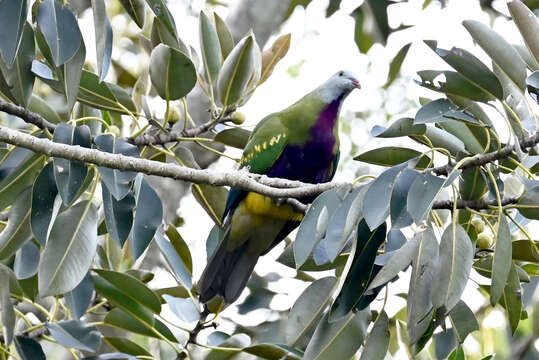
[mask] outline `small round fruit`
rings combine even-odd
[[[485,224],[484,224],[483,220],[479,219],[473,219],[472,222],[472,224],[475,228],[478,234],[483,232],[485,228]]]
[[[119,128],[115,125],[110,125],[108,129],[114,136],[119,137],[121,136],[121,132]]]
[[[231,120],[234,124],[239,125],[243,124],[245,121],[245,116],[243,113],[235,111],[231,116]]]
[[[477,242],[477,247],[481,249],[487,249],[491,247],[493,243],[493,239],[492,236],[486,233],[481,233],[478,235]]]
[[[176,107],[171,107],[169,110],[168,118],[168,122],[170,123],[174,123],[180,120],[181,118],[180,110]]]

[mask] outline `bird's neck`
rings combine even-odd
[[[314,124],[310,131],[311,135],[315,137],[332,134],[337,122],[339,111],[345,96],[346,95],[342,94],[327,105],[319,114],[318,118]]]

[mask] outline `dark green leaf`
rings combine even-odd
[[[154,18],[151,31],[150,37],[150,41],[152,48],[156,47],[161,43],[162,43],[187,55],[191,52],[189,50],[183,41],[176,36],[172,34],[168,31],[166,27],[163,23],[159,18]],[[151,49],[149,52],[151,53]],[[198,68],[198,66],[195,67]]]
[[[490,302],[493,307],[496,304],[502,295],[504,289],[510,272],[512,260],[511,235],[507,220],[505,216],[501,216],[501,220],[498,224],[497,229],[496,243],[492,269],[492,279],[490,295]]]
[[[405,58],[410,47],[411,43],[408,43],[401,48],[395,56],[390,63],[390,65],[387,82],[384,86],[386,88],[393,83],[393,82],[397,77],[400,71],[403,62]]]
[[[474,20],[467,20],[462,23],[474,39],[500,68],[522,92],[525,88],[526,68],[525,64],[516,51],[505,39],[486,25]]]
[[[248,335],[241,333],[235,334],[220,344],[220,347],[225,348],[237,348],[239,351],[222,350],[218,349],[214,349],[209,352],[205,359],[206,360],[223,360],[228,359],[232,357],[240,351],[239,349],[246,347],[250,344],[250,339]]]
[[[421,152],[409,148],[397,147],[382,147],[377,149],[371,150],[359,155],[355,156],[354,160],[382,166],[388,167],[400,164],[421,155]],[[418,170],[426,168],[430,161],[429,157],[423,154],[417,165]]]
[[[218,35],[214,25],[205,13],[201,10],[199,18],[199,35],[201,46],[202,57],[205,71],[206,79],[211,86],[216,82],[223,60],[222,52]]]
[[[407,326],[409,342],[412,345],[418,342],[430,325],[434,310],[432,302],[433,288],[438,266],[438,244],[434,234],[431,228],[427,228],[419,235],[420,240],[415,257],[412,262],[412,270],[407,301]]]
[[[436,42],[427,41],[427,43],[439,56],[456,70],[463,76],[478,87],[492,96],[499,99],[503,99],[503,92],[500,82],[488,67],[482,63],[479,59],[469,52],[463,49],[454,47],[450,50],[441,49],[436,47]],[[466,27],[467,22],[464,22],[464,26]]]
[[[349,254],[347,252],[343,252],[336,258],[334,262],[322,264],[317,264],[314,259],[312,255],[307,257],[306,261],[296,270],[303,271],[322,271],[334,269],[338,268],[342,268],[345,264]],[[294,258],[293,248],[293,244],[289,244],[285,249],[279,257],[277,261],[293,269],[296,269],[296,264]]]
[[[433,305],[437,308],[444,306],[446,312],[450,311],[458,303],[468,281],[473,260],[474,252],[471,240],[464,229],[459,224],[450,224],[445,230],[442,237],[439,250],[439,264],[438,275],[434,282],[433,297]]]
[[[539,32],[539,23],[535,14],[523,3],[519,1],[512,1],[507,4],[509,10],[529,50],[534,56],[536,65],[539,66],[539,39],[537,35]]]
[[[404,169],[402,173],[401,173],[393,187],[390,203],[390,213],[392,229],[397,229],[406,227],[412,224],[413,220],[407,210],[407,196],[411,186],[416,178],[420,174],[415,171],[410,169]]]
[[[41,296],[62,294],[73,290],[82,280],[88,271],[96,251],[97,243],[97,211],[90,201],[82,201],[58,215],[51,230],[50,235],[40,260],[39,267],[39,292]]]
[[[427,173],[421,173],[416,177],[409,190],[407,197],[407,208],[408,212],[414,220],[416,224],[419,224],[427,215],[430,210],[435,199],[438,194],[444,186],[445,180]]]
[[[145,17],[145,9],[144,0],[120,0],[120,2],[126,11],[139,28],[142,29],[144,25]]]
[[[177,33],[175,24],[174,19],[168,8],[163,0],[146,0],[146,1],[154,13],[156,17],[160,19],[163,23],[168,31],[169,31],[171,35],[177,37]]]
[[[530,240],[526,239],[527,240],[517,240],[511,242],[512,248],[512,257],[514,260],[530,262],[535,263],[539,263],[539,253],[537,249],[539,249],[539,241]]]
[[[186,265],[184,261],[177,251],[174,245],[163,236],[160,232],[155,232],[155,240],[167,262],[172,269],[174,273],[176,278],[182,286],[190,290],[192,287],[191,271]]]
[[[388,21],[387,8],[390,3],[388,0],[367,0],[350,14],[355,19],[355,41],[361,53],[366,53],[375,42],[385,45],[389,34],[394,30],[389,27]]]
[[[174,225],[169,224],[166,230],[166,234],[170,240],[171,244],[173,245],[175,250],[190,273],[192,273],[193,266],[192,257],[188,245],[179,233]]]
[[[539,181],[529,180],[523,180],[524,192],[517,203],[519,207],[518,209],[521,214],[528,219],[539,220]]]
[[[0,234],[0,259],[6,259],[13,255],[23,244],[32,238],[32,234],[30,224],[31,198],[31,192],[29,188],[18,195],[8,214],[8,222],[6,226]]]
[[[163,44],[159,44],[152,52],[150,63],[150,75],[152,83],[161,98],[169,100],[177,100],[187,95],[192,90],[196,83],[197,78],[196,74],[196,70],[191,60],[182,52],[173,48]],[[182,82],[177,80],[182,78]]]
[[[426,131],[426,126],[423,124],[414,124],[414,119],[410,118],[400,118],[394,122],[387,128],[377,125],[372,128],[371,132],[372,136],[383,138],[399,137],[403,136],[420,135],[424,134]]]
[[[14,335],[14,331],[15,323],[16,319],[13,305],[10,298],[10,276],[11,270],[7,267],[0,263],[0,294],[1,316],[2,330],[3,338],[3,342],[8,346],[10,345],[13,339]]]
[[[465,354],[463,350],[462,346],[460,346],[456,349],[449,355],[448,360],[466,360]]]
[[[92,4],[94,23],[96,46],[96,52],[99,76],[99,80],[102,81],[106,75],[111,61],[113,34],[111,25],[106,10],[105,4],[103,0],[92,0]]]
[[[56,124],[63,121],[63,120],[53,107],[47,102],[40,97],[32,93],[28,107],[28,110],[37,113],[43,117],[48,121],[52,123]]]
[[[172,312],[180,319],[185,322],[197,322],[200,318],[200,314],[196,306],[191,298],[179,298],[164,294],[163,297]]]
[[[79,319],[84,315],[91,301],[94,290],[93,280],[88,272],[81,282],[71,291],[64,294],[64,298],[67,306],[70,310],[72,318]]]
[[[496,99],[490,94],[486,92],[469,81],[463,76],[457,72],[451,71],[422,70],[417,73],[421,78],[421,82],[415,81],[420,85],[431,90],[451,95],[461,96],[467,98],[477,101],[486,102]]]
[[[330,1],[327,8],[326,9],[326,18],[329,17],[335,13],[340,7],[341,0],[330,0]]]
[[[225,59],[232,50],[234,46],[234,40],[230,30],[223,19],[216,13],[214,13],[215,26],[217,33],[222,54],[222,58]]]
[[[106,315],[104,321],[107,325],[132,332],[141,335],[155,338],[159,338],[159,336],[151,330],[151,326],[139,320],[128,313],[118,308],[114,308]],[[158,319],[154,319],[154,328],[166,338],[173,342],[177,342],[177,340],[168,328]]]
[[[17,352],[22,360],[46,360],[46,357],[40,344],[40,343],[26,336],[16,336],[14,342]]]
[[[449,151],[451,155],[456,156],[461,153],[465,153],[465,146],[463,142],[457,137],[448,132],[433,126],[428,126],[424,135],[430,142],[423,141],[419,138],[412,137],[416,140],[430,147],[439,147],[444,148]]]
[[[455,119],[473,123],[479,125],[479,122],[470,116],[464,113],[460,113],[457,111],[457,106],[446,99],[438,99],[425,104],[417,113],[414,122],[416,124],[435,123],[447,121],[449,119]]]
[[[386,224],[384,223],[371,232],[366,222],[363,220],[358,224],[357,237],[352,253],[354,254],[350,269],[346,274],[346,277],[340,292],[334,302],[330,311],[329,320],[331,322],[340,320],[353,310],[361,300],[368,286],[378,249],[385,240],[386,236]]]
[[[351,314],[335,322],[329,322],[327,313],[319,323],[305,351],[303,360],[312,360],[314,359],[321,360],[347,359],[353,356],[361,345],[367,334],[367,327],[370,320],[370,311],[365,310]]]
[[[511,333],[514,334],[518,326],[519,322],[521,318],[522,302],[522,292],[519,278],[516,267],[513,263],[508,276],[507,282],[507,286],[506,284],[503,291],[503,302],[507,311],[509,322],[511,329]]]
[[[295,268],[300,268],[307,260],[309,256],[326,232],[326,228],[329,218],[335,211],[341,203],[343,199],[339,195],[337,189],[333,189],[323,193],[316,198],[310,206],[299,227],[293,246],[294,252],[293,256],[295,260]]]
[[[53,158],[54,170],[54,175],[59,193],[63,200],[64,204],[68,205],[74,201],[76,196],[81,188],[87,175],[87,166],[83,163],[60,158]],[[53,141],[58,143],[85,147],[90,149],[91,145],[91,136],[89,127],[84,125],[76,127],[62,123],[55,128]]]
[[[63,321],[55,323],[47,323],[46,326],[49,330],[52,338],[54,338],[60,345],[71,348],[93,352],[97,352],[101,344],[101,335],[95,326],[91,326],[83,322],[76,320],[71,320],[67,321]]]
[[[37,24],[44,37],[51,52],[52,57],[55,66],[59,66],[65,63],[74,56],[76,52],[79,48],[82,41],[82,36],[76,19],[73,13],[65,5],[58,1],[52,0],[44,0],[39,6],[37,14]]]
[[[63,87],[63,93],[65,94],[67,103],[67,111],[70,112],[74,105],[77,99],[82,73],[82,68],[84,64],[86,55],[86,50],[84,42],[81,42],[81,44],[75,55],[64,64],[59,67],[57,71],[61,83]]]
[[[253,355],[260,359],[273,360],[301,360],[302,353],[296,349],[291,348],[285,345],[279,344],[267,343],[263,343],[243,348],[242,352]]]
[[[479,325],[476,318],[474,314],[468,306],[461,300],[455,306],[449,313],[450,320],[452,324],[454,332],[458,340],[458,342],[462,344],[466,338],[468,334],[474,331],[479,330]]]
[[[39,248],[35,243],[31,241],[27,241],[16,253],[13,269],[16,276],[18,280],[29,278],[33,276],[37,273],[38,269],[39,259],[40,255]]]
[[[326,277],[315,281],[306,288],[298,298],[290,310],[287,323],[286,332],[287,343],[291,346],[295,346],[297,342],[305,336],[307,332],[315,326],[320,319],[324,310],[331,298],[337,279],[334,277]]]
[[[361,354],[360,360],[381,360],[385,359],[386,354],[388,350],[390,337],[389,326],[389,320],[387,314],[383,310],[379,315],[373,327],[366,340],[365,348]]]
[[[146,349],[134,342],[126,338],[122,337],[104,337],[103,340],[109,345],[115,349],[123,353],[129,354],[135,356],[152,356]]]
[[[135,206],[135,198],[130,192],[120,200],[116,200],[111,194],[106,186],[102,186],[102,191],[103,205],[105,216],[105,220],[108,232],[112,239],[121,247],[123,246],[133,226],[133,210]]]
[[[2,25],[2,31],[0,37],[0,52],[4,61],[10,68],[13,63],[17,54],[27,16],[28,5],[27,4],[27,0],[21,0],[17,1],[4,1],[0,2],[0,22]]]
[[[161,225],[163,217],[163,209],[161,201],[159,197],[144,177],[141,176],[137,181],[136,188],[136,202],[137,206],[135,212],[135,216],[133,225],[131,246],[132,250],[133,258],[136,259],[144,252],[156,232],[157,228]]]
[[[391,257],[374,278],[369,285],[368,290],[384,285],[393,279],[411,263],[418,250],[419,243],[422,239],[421,235],[416,235],[414,238],[406,243],[400,248],[394,251]]]
[[[224,144],[230,146],[240,149],[244,149],[251,134],[251,132],[242,128],[230,128],[219,132],[215,137],[214,140]]]
[[[534,276],[535,277],[539,276],[539,265],[537,264],[524,264],[526,265],[522,265],[522,269],[530,276]]]

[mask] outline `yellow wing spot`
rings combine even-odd
[[[267,148],[267,144],[265,140],[262,145],[263,149],[266,150]]]
[[[255,149],[256,152],[260,152],[261,150],[261,149],[260,145],[255,145],[254,149]]]
[[[245,207],[252,215],[259,215],[276,219],[283,220],[301,221],[304,215],[293,210],[293,208],[289,205],[277,205],[272,198],[255,193],[250,192],[245,199]]]

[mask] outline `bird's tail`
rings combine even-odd
[[[228,233],[217,247],[209,261],[198,283],[199,298],[202,303],[210,301],[214,296],[219,295],[224,299],[225,303],[230,304],[234,302],[240,295],[252,273],[257,262],[259,254],[249,252],[248,248],[249,242],[245,241],[243,245],[236,249],[232,250],[227,250],[228,237]]]

